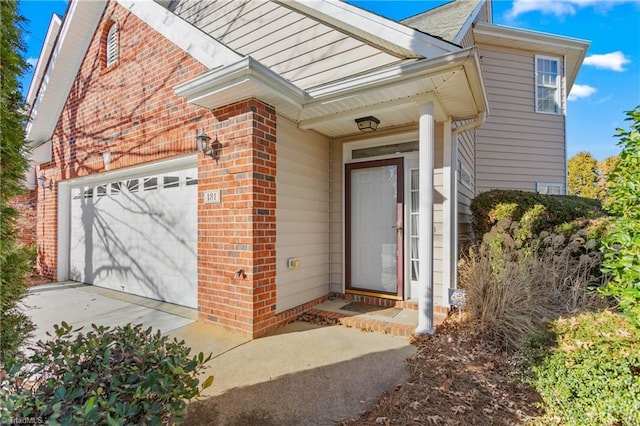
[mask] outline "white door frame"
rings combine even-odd
[[[347,271],[346,270],[346,260],[348,255],[346,244],[346,207],[347,203],[345,186],[346,180],[346,164],[401,157],[404,158],[404,193],[405,204],[403,218],[405,225],[405,236],[403,244],[404,253],[403,276],[403,280],[404,286],[403,291],[404,299],[407,300],[418,297],[411,294],[410,265],[408,254],[408,239],[406,229],[409,218],[408,205],[409,190],[408,179],[410,178],[409,169],[410,165],[417,165],[418,157],[417,151],[363,158],[357,159],[353,159],[353,150],[413,142],[418,142],[418,130],[412,130],[395,134],[382,136],[375,136],[356,141],[344,143],[343,148],[342,180],[343,184],[342,191],[343,196],[342,221],[342,288],[342,293],[346,292]]]

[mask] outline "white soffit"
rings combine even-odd
[[[566,72],[567,80],[567,94],[572,87],[590,45],[590,41],[540,32],[490,24],[479,23],[475,25],[473,32],[476,43],[505,47],[522,50],[526,50],[537,53],[566,58],[567,68]]]
[[[186,97],[189,103],[213,109],[244,99],[253,97],[258,98],[277,108],[282,113],[289,116],[301,108],[307,96],[305,92],[281,77],[251,57],[245,57],[233,64],[206,72],[195,79],[175,87],[174,90],[177,95]]]
[[[238,61],[242,56],[235,52],[178,16],[154,1],[117,0],[120,5],[127,9],[152,28],[200,62],[209,68],[229,65]]]
[[[295,10],[379,47],[386,51],[401,55],[407,58],[416,58],[420,57],[431,58],[459,49],[458,46],[434,37],[351,5],[345,2],[333,0],[273,0],[286,7]]]
[[[38,62],[44,62],[48,60],[45,71],[41,78],[40,84],[35,88],[34,101],[31,107],[30,120],[26,127],[26,138],[34,145],[50,139],[83,59],[86,51],[107,3],[107,0],[95,0],[93,1],[72,1],[64,20],[55,46],[50,51],[50,58],[46,59],[46,48],[41,54]],[[48,88],[51,82],[55,82],[55,87]]]
[[[488,112],[488,104],[478,60],[476,48],[469,48],[428,60],[412,61],[334,82],[303,91],[248,56],[234,65],[210,71],[189,82],[174,88],[176,94],[187,98],[188,102],[207,108],[213,109],[248,98],[255,97],[275,107],[278,113],[297,121],[300,128],[313,129],[328,136],[337,137],[345,134],[353,127],[353,117],[374,111],[389,113],[385,120],[387,125],[407,125],[418,115],[405,109],[412,108],[426,96],[437,99],[443,113],[441,117],[444,121],[449,117],[458,120],[473,118],[480,112]]]
[[[61,18],[55,14],[53,14],[48,28],[43,47],[38,60],[26,98],[27,105],[32,105],[38,90],[40,83],[47,68],[48,60],[55,45],[55,42],[60,30],[62,23]]]

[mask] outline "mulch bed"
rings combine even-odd
[[[38,274],[34,271],[29,274],[28,279],[28,285],[31,287],[44,284],[48,284],[56,281]]]
[[[470,326],[450,317],[437,331],[435,335],[419,339],[415,342],[418,347],[417,354],[408,361],[411,376],[409,380],[383,396],[373,407],[356,419],[345,421],[342,425],[356,426],[373,425],[509,425],[522,424],[531,418],[543,414],[539,406],[542,400],[535,390],[511,378],[516,373],[513,360],[501,352],[491,348],[478,339]]]
[[[305,312],[297,316],[295,320],[322,326],[329,326],[340,325],[340,320],[336,318],[327,317],[325,316],[312,313]]]

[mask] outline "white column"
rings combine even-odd
[[[419,128],[419,186],[420,190],[419,199],[419,284],[418,307],[418,326],[415,331],[416,334],[430,334],[434,333],[433,316],[433,235],[433,202],[434,143],[435,136],[434,103],[430,101],[420,105]]]
[[[453,284],[452,268],[453,248],[454,245],[452,233],[456,220],[454,216],[455,210],[455,169],[456,167],[452,153],[454,146],[452,142],[451,121],[444,122],[443,135],[443,239],[443,263],[442,267],[443,275],[443,291],[447,291]]]

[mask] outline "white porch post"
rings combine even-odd
[[[455,184],[456,183],[455,174],[456,166],[453,151],[458,149],[455,145],[455,141],[452,141],[451,121],[450,119],[444,123],[443,142],[443,196],[444,194],[443,204],[443,289],[446,292],[450,288],[454,288],[454,272],[452,267],[452,263],[454,243],[454,230],[457,219],[456,209]],[[444,297],[448,296],[445,293]]]
[[[420,105],[419,128],[419,186],[420,190],[419,201],[419,259],[419,273],[418,326],[415,331],[416,334],[430,334],[434,333],[433,316],[433,225],[433,190],[435,130],[434,115],[434,104],[432,100]]]

